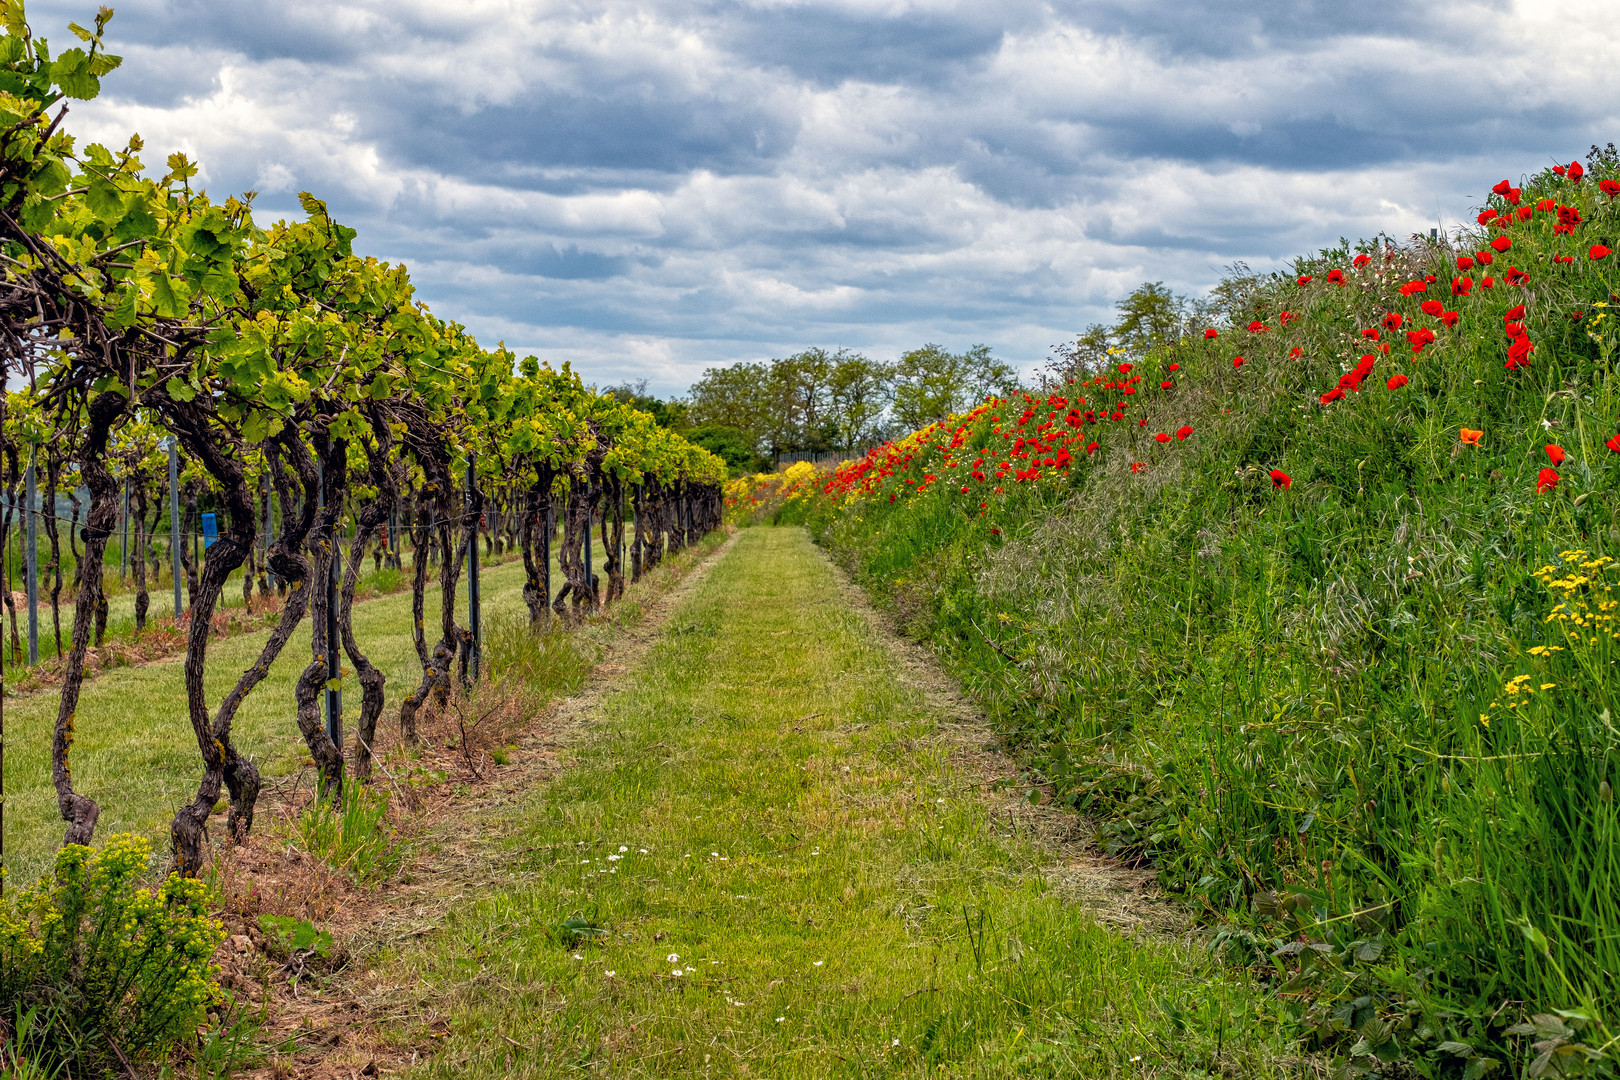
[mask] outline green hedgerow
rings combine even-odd
[[[152,849],[143,837],[121,834],[110,837],[101,851],[74,844],[59,851],[54,871],[0,907],[0,1031],[29,1045],[12,1048],[34,1060],[62,1064],[75,1076],[119,1068],[118,1052],[134,1060],[159,1058],[196,1031],[217,996],[210,959],[224,936],[223,924],[209,916],[210,892],[203,882],[171,875],[154,890],[141,883]],[[12,1019],[34,1014],[25,1031],[10,1031]]]

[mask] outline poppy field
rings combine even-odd
[[[1113,855],[1157,868],[1160,884],[1204,915],[1225,958],[1265,978],[1309,1045],[1330,1052],[1353,1075],[1385,1075],[1388,1061],[1424,1075],[1557,1075],[1612,1068],[1620,1042],[1620,749],[1615,697],[1620,573],[1620,333],[1620,172],[1612,149],[1490,188],[1474,225],[1450,235],[1379,238],[1302,257],[1288,274],[1230,276],[1204,310],[1213,314],[1160,347],[1114,354],[1015,398],[993,398],[819,476],[733,482],[730,512],[804,523],[937,650],[1021,752],[1032,798],[1054,797],[1100,819],[1099,840]]]

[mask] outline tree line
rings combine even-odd
[[[611,388],[615,397],[653,416],[659,425],[674,430],[724,459],[733,473],[767,469],[784,455],[857,453],[968,409],[989,395],[1010,396],[1025,388],[1017,370],[980,343],[957,353],[930,342],[887,363],[847,349],[809,348],[784,358],[707,368],[684,397],[661,400],[648,393],[646,379]],[[1160,281],[1144,283],[1114,304],[1119,317],[1112,323],[1092,323],[1072,339],[1056,346],[1033,382],[1048,387],[1093,374],[1112,363],[1137,359],[1215,318],[1233,319],[1247,309],[1261,278],[1238,264],[1208,299],[1194,299],[1177,293]]]

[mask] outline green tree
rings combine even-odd
[[[1143,284],[1115,305],[1121,316],[1111,332],[1112,339],[1134,355],[1139,356],[1151,349],[1175,341],[1180,337],[1187,312],[1187,300],[1164,285],[1162,281]]]
[[[706,424],[690,429],[683,433],[688,441],[715,454],[724,460],[731,474],[735,476],[768,468],[770,463],[758,454],[753,442],[747,434],[737,429],[715,424]]]
[[[664,401],[648,393],[648,380],[644,378],[637,380],[628,380],[616,386],[605,388],[602,393],[612,395],[616,400],[651,416],[657,426],[679,433],[684,433],[690,425],[687,404],[679,399]]]
[[[927,344],[903,355],[895,367],[893,417],[905,430],[915,430],[953,413],[963,411],[990,394],[1008,394],[1018,391],[1021,385],[1016,369],[991,355],[988,345],[976,345],[961,353],[952,353],[935,344]]]
[[[833,366],[828,383],[828,417],[835,431],[835,444],[839,449],[856,450],[881,442],[884,434],[884,416],[893,404],[894,371],[891,366],[870,359],[860,354],[839,350],[833,357]]]
[[[686,403],[687,420],[694,426],[717,425],[742,432],[756,449],[762,446],[775,426],[775,404],[770,395],[770,369],[761,363],[739,363],[728,367],[708,368],[689,391]]]

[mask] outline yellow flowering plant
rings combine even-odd
[[[153,889],[143,882],[152,852],[148,840],[132,834],[113,835],[99,851],[80,845],[66,845],[58,854],[54,870],[0,907],[0,1016],[36,1015],[25,1036],[29,1046],[14,1048],[33,1060],[63,1067],[73,1076],[119,1070],[118,1052],[133,1060],[159,1060],[183,1039],[194,1036],[209,1007],[219,1000],[211,959],[224,935],[223,925],[209,915],[211,895],[204,882],[172,875]]]

